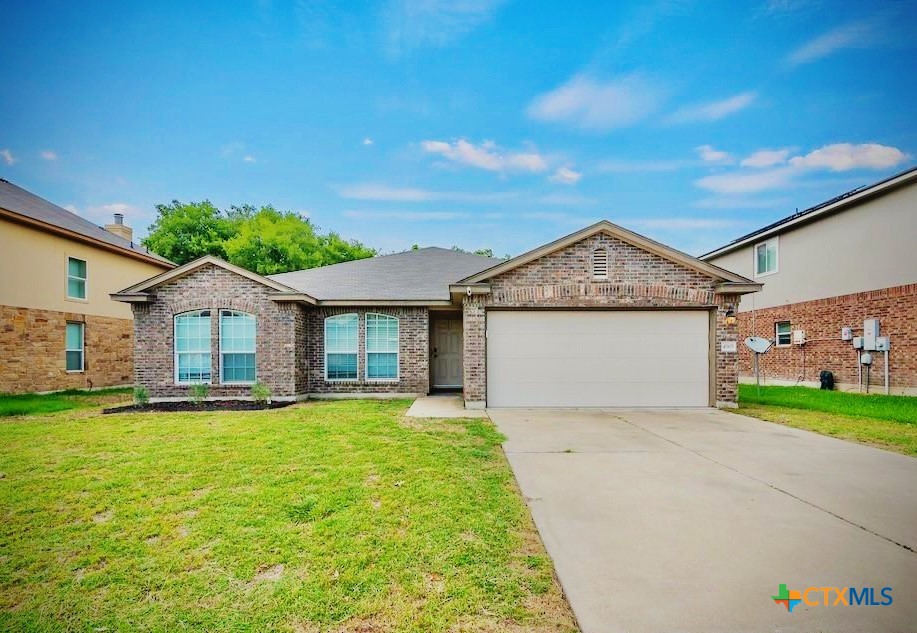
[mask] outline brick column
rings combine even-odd
[[[733,408],[737,407],[738,387],[737,389],[739,354],[741,343],[738,339],[738,324],[726,325],[725,320],[726,312],[731,308],[737,315],[738,309],[739,295],[718,295],[717,300],[715,342],[715,370],[716,376],[715,395],[716,407]],[[736,341],[736,353],[722,351],[722,341]]]
[[[463,392],[466,408],[484,408],[486,404],[486,314],[483,300],[477,296],[463,298]]]

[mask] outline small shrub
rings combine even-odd
[[[134,399],[136,404],[143,406],[149,403],[149,391],[145,387],[139,386],[134,388]]]
[[[268,386],[258,382],[251,386],[251,397],[254,402],[263,405],[271,404],[271,390]]]
[[[190,397],[193,403],[198,405],[202,404],[209,394],[209,385],[202,383],[195,383],[190,388]]]

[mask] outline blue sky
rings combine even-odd
[[[696,255],[801,208],[914,165],[917,153],[917,75],[914,71],[917,6],[908,2],[864,3],[795,0],[707,3],[685,1],[560,3],[482,0],[409,0],[335,3],[263,1],[223,3],[150,2],[20,3],[5,7],[0,54],[0,175],[101,224],[119,210],[142,236],[158,202],[209,199],[218,205],[267,203],[306,214],[318,225],[390,252],[413,244],[492,248],[499,254],[517,254],[604,217]]]

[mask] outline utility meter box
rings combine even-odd
[[[872,355],[868,353],[865,353],[861,355],[860,360],[861,364],[866,365],[871,365],[872,363]]]
[[[841,331],[841,341],[848,341],[852,340],[853,336],[853,332],[851,327],[843,327]]]
[[[876,337],[876,345],[875,347],[876,351],[888,352],[890,346],[890,342],[889,337]]]
[[[853,348],[858,350],[863,349],[863,337],[853,337],[852,342]]]
[[[805,335],[805,331],[801,330],[794,330],[792,333],[792,340],[793,344],[800,345],[805,344],[806,340]]]
[[[873,351],[876,349],[876,338],[880,336],[879,319],[866,319],[864,322],[864,331],[863,339],[864,350]]]

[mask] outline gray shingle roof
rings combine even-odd
[[[446,300],[450,298],[449,285],[469,276],[487,269],[503,261],[499,259],[480,256],[437,247],[429,247],[417,250],[336,264],[322,267],[267,276],[272,279],[305,293],[321,301],[334,300]]]
[[[169,260],[149,251],[138,244],[117,236],[85,219],[42,198],[0,177],[0,208],[31,219],[76,233],[80,235],[158,260],[168,264],[173,264]]]

